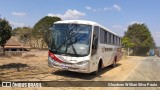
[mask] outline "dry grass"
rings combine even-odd
[[[11,57],[3,56],[5,57],[0,57],[0,81],[7,80],[24,79],[29,77],[31,78],[35,78],[34,76],[41,74],[47,74],[52,72],[52,69],[48,67],[47,61],[47,53],[46,51],[39,53],[38,51],[38,54],[32,55],[33,54],[27,54],[23,56]],[[41,54],[42,54],[44,55],[40,55]],[[35,51],[34,53],[36,53]],[[45,53],[46,53],[45,55],[44,53]],[[39,55],[39,56],[37,55],[39,54]]]

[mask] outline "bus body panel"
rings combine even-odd
[[[110,65],[113,64],[114,59],[116,59],[116,63],[117,62],[121,59],[122,55],[122,53],[121,52],[117,52],[118,45],[117,47],[116,47],[112,45],[109,45],[99,44],[99,47],[97,53],[91,57],[91,63],[93,60],[93,65],[91,67],[92,69],[90,70],[94,71],[98,69],[97,68],[99,60],[102,60],[103,64],[102,66],[105,67]]]

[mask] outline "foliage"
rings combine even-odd
[[[32,28],[28,27],[18,27],[12,30],[12,35],[14,36],[18,36],[19,37],[19,41],[23,43],[25,43],[29,41],[31,37],[32,32]]]
[[[155,44],[150,32],[147,26],[148,25],[142,24],[134,23],[136,24],[129,25],[128,28],[127,32],[125,32],[125,35],[122,40],[122,44],[126,47],[131,47],[133,50],[134,55],[144,55],[148,52],[150,48],[154,48]]]
[[[130,48],[135,46],[135,43],[131,42],[131,40],[127,37],[123,37],[122,40],[122,46],[125,46],[125,48]]]
[[[48,45],[48,37],[47,37],[49,33],[51,27],[53,26],[54,22],[62,20],[58,17],[52,17],[46,16],[44,17],[38,21],[35,25],[33,30],[34,38],[38,39],[42,38],[44,42]]]
[[[3,47],[3,52],[4,50],[5,43],[7,42],[7,39],[8,41],[11,37],[11,32],[12,28],[7,20],[3,19],[0,18],[0,46]]]

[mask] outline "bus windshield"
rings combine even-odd
[[[85,56],[89,54],[90,46],[91,33],[92,27],[91,25],[75,24],[54,24],[54,25],[51,30],[51,37],[49,43],[49,50],[55,54],[62,55],[66,55],[78,57],[83,56]]]

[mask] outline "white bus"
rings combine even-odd
[[[82,20],[68,20],[64,21],[61,21],[55,22],[51,30],[51,36],[49,42],[49,46],[48,65],[51,67],[67,70],[76,72],[87,73],[95,72],[96,73],[100,71],[103,68],[107,66],[111,65],[115,66],[116,62],[117,62],[121,59],[122,55],[121,50],[121,37],[104,27],[95,22]]]

